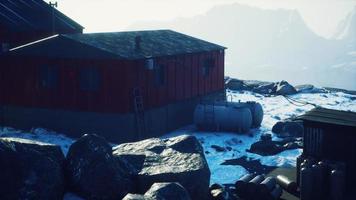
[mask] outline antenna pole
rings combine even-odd
[[[58,7],[58,2],[53,2],[53,4],[50,0],[49,4],[52,8],[52,33],[53,35],[56,34],[55,31],[55,14],[54,12],[56,7]]]

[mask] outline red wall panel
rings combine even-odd
[[[141,88],[145,109],[165,105],[173,102],[191,98],[218,90],[223,89],[224,85],[224,53],[216,51],[212,53],[202,53],[187,55],[180,55],[169,57],[155,58],[155,62],[165,67],[165,84],[162,86],[156,86],[155,81],[154,70],[145,69],[145,60],[130,61],[110,60],[85,60],[63,59],[31,58],[4,58],[0,67],[1,72],[0,81],[0,102],[13,105],[38,107],[85,111],[126,113],[133,110],[133,88],[137,87]],[[84,91],[80,90],[79,79],[80,70],[86,67],[97,67],[101,76],[100,89],[97,91]],[[39,70],[41,65],[56,66],[59,68],[59,86],[55,89],[47,89],[40,87],[39,78]],[[209,76],[203,77],[202,70],[205,58],[213,57],[216,65],[211,71]]]

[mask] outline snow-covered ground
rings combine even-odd
[[[297,106],[289,103],[283,96],[267,97],[247,91],[243,92],[228,91],[228,98],[234,101],[255,101],[262,104],[264,111],[264,119],[260,128],[251,130],[249,134],[228,133],[222,132],[200,132],[196,130],[194,126],[189,126],[170,133],[162,137],[169,137],[184,134],[188,134],[196,136],[202,144],[206,153],[206,157],[211,171],[211,183],[232,183],[241,176],[247,172],[246,169],[240,166],[222,165],[220,164],[228,159],[239,158],[245,156],[249,159],[255,160],[258,159],[264,165],[270,166],[287,167],[295,166],[296,158],[301,152],[301,150],[291,150],[283,152],[274,156],[262,156],[246,152],[246,149],[249,149],[251,144],[257,141],[263,133],[271,133],[272,126],[278,121],[291,117],[300,115],[313,108],[311,105],[303,106]],[[299,94],[291,96],[291,98],[301,101],[312,103],[323,107],[341,110],[345,110],[356,111],[356,96],[339,92],[335,93]],[[12,128],[2,127],[0,130],[0,137],[16,137],[60,145],[64,153],[66,154],[70,145],[72,144],[74,140],[63,135],[40,128],[34,129],[28,132],[20,131]],[[217,145],[223,147],[231,147],[231,151],[221,152],[216,152],[210,145]],[[277,139],[274,135],[273,139]]]
[[[168,137],[183,134],[188,134],[196,136],[201,142],[206,152],[210,152],[205,154],[211,171],[211,183],[221,183],[219,184],[233,183],[243,175],[247,173],[246,169],[240,166],[220,165],[227,159],[239,158],[245,156],[249,159],[254,160],[259,159],[262,165],[282,167],[292,167],[296,165],[296,157],[302,153],[300,149],[285,151],[274,156],[262,156],[245,151],[250,148],[251,144],[259,140],[261,134],[266,133],[274,134],[271,131],[274,124],[280,120],[303,114],[313,108],[313,105],[297,106],[290,103],[283,96],[267,97],[251,92],[242,92],[228,91],[227,95],[229,100],[236,101],[254,101],[258,102],[263,106],[264,114],[264,118],[261,127],[257,129],[252,129],[249,134],[225,133],[213,133],[199,132],[192,126],[175,131],[165,136]],[[339,93],[296,94],[290,97],[297,100],[314,104],[322,107],[350,111],[356,111],[356,96],[339,92]],[[217,152],[210,145],[217,145],[223,147],[231,147],[232,151],[221,152]],[[274,140],[279,139],[273,135]]]

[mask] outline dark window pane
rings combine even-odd
[[[99,72],[97,68],[85,68],[80,71],[80,89],[86,91],[95,91],[99,89],[100,83],[100,79]]]
[[[209,59],[205,59],[204,61],[202,70],[203,76],[208,76],[210,74],[211,68],[213,68],[215,65],[214,59],[210,58]]]
[[[58,68],[56,67],[43,66],[41,67],[40,68],[40,86],[46,88],[53,88],[57,87],[58,83]]]
[[[164,66],[160,65],[157,65],[155,68],[154,75],[155,73],[155,85],[158,86],[163,86],[165,83],[165,70]]]

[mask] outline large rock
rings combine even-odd
[[[295,86],[296,91],[299,93],[327,93],[327,90],[326,90],[322,88],[316,88],[315,86],[308,84],[304,84],[306,85],[301,85]]]
[[[22,139],[14,138],[0,138],[0,199],[43,199],[52,199],[56,200],[63,199],[64,191],[64,174],[63,172],[64,156],[59,146]]]
[[[184,187],[178,183],[154,183],[149,190],[145,193],[144,197],[148,199],[157,200],[190,200],[190,197],[188,193]],[[201,191],[197,191],[195,192],[199,192]]]
[[[125,200],[189,200],[191,199],[188,193],[185,188],[178,183],[171,183],[165,182],[167,183],[154,183],[151,187],[144,195],[136,194],[128,194],[122,199]]]
[[[286,81],[282,80],[281,82],[277,82],[275,85],[275,94],[280,95],[289,95],[296,94],[297,92],[297,90],[291,85]]]
[[[283,147],[279,145],[272,141],[261,141],[263,140],[256,142],[255,143],[251,145],[250,149],[247,151],[249,152],[258,154],[264,156],[268,156],[277,154],[283,151],[284,151]]]
[[[244,90],[245,88],[244,84],[242,80],[234,79],[229,79],[226,83],[226,88],[232,90]]]
[[[286,120],[284,121],[280,121],[275,124],[272,128],[272,132],[275,133],[278,137],[282,138],[289,137],[301,137],[303,136],[303,132],[304,130],[303,125],[301,121]]]
[[[74,192],[87,199],[100,199],[104,200],[108,199],[121,199],[129,192],[130,192],[133,186],[130,177],[130,173],[125,163],[118,158],[114,158],[112,154],[112,148],[108,142],[103,138],[96,135],[84,135],[70,146],[67,156],[66,163],[66,173],[68,180],[69,189]]]
[[[124,159],[130,164],[136,175],[138,193],[144,193],[150,188],[152,184],[159,182],[178,182],[188,191],[192,199],[206,199],[209,191],[210,173],[203,151],[202,147],[196,138],[192,136],[188,136],[184,135],[168,139],[156,139],[158,138],[144,140],[139,142],[122,144],[115,148],[114,155],[118,158]]]

